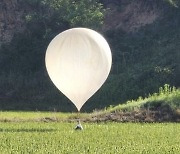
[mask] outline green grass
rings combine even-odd
[[[158,93],[155,93],[144,98],[140,97],[136,100],[127,101],[126,103],[117,105],[118,106],[111,106],[106,109],[105,110],[104,112],[124,111],[133,111],[139,109],[149,109],[151,108],[158,109],[155,107],[159,106],[163,107],[164,106],[168,106],[173,110],[179,110],[180,108],[180,89],[176,89],[175,87],[171,87],[167,84],[165,84],[164,87],[160,87]]]
[[[21,153],[42,154],[55,154],[59,153],[66,154],[72,154],[76,153],[85,154],[89,153],[96,154],[94,153],[103,154],[128,153],[129,154],[152,153],[163,154],[167,153],[178,154],[180,151],[180,144],[179,140],[180,136],[180,123],[153,123],[149,124],[129,123],[83,123],[84,131],[76,131],[73,129],[76,123],[61,123],[53,122],[49,123],[37,122],[24,122],[12,123],[6,122],[8,123],[0,123],[0,150],[1,154],[17,154]]]
[[[35,122],[42,121],[64,121],[70,119],[74,119],[86,117],[90,116],[90,114],[84,113],[72,113],[54,112],[41,112],[37,111],[31,112],[19,111],[0,111],[0,122],[30,122],[37,121]]]
[[[62,120],[71,114],[66,113],[65,115],[65,113],[49,112],[21,112],[20,110],[20,112],[1,111],[0,114],[0,121],[14,121],[12,122],[19,121],[37,121],[42,120],[48,117],[51,118],[61,118]]]

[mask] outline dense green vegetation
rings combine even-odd
[[[108,38],[110,38],[111,46],[113,46],[114,60],[114,64],[112,72],[112,81],[108,88],[112,89],[108,95],[114,96],[114,101],[120,102],[127,99],[136,98],[141,95],[146,96],[153,92],[157,92],[160,86],[162,86],[166,83],[179,87],[180,83],[179,77],[180,73],[180,65],[179,61],[180,57],[180,46],[179,42],[180,38],[180,31],[179,27],[180,23],[179,13],[180,13],[179,9],[171,8],[164,8],[168,13],[163,19],[159,20],[152,24],[142,28],[136,33],[130,34],[125,33],[120,30],[112,30],[107,33]],[[121,96],[117,98],[116,96]]]
[[[83,123],[84,131],[77,131],[73,130],[75,123],[46,123],[28,122],[23,123],[0,123],[0,149],[1,153],[20,153],[45,154],[66,153],[70,154],[79,153],[88,153],[92,154],[96,153],[101,154],[108,153],[106,154],[115,153],[156,153],[161,154],[167,153],[178,154],[180,150],[179,144],[180,132],[180,124],[165,123],[159,124],[147,124],[119,123],[98,123],[93,124]]]
[[[68,28],[82,26],[94,29],[104,34],[111,46],[113,55],[113,64],[111,73],[105,85],[87,102],[83,108],[84,111],[90,111],[96,108],[101,109],[110,105],[115,105],[131,99],[137,99],[139,96],[146,97],[155,92],[166,83],[172,86],[179,87],[180,83],[179,77],[180,75],[180,65],[179,61],[180,57],[180,15],[179,2],[174,0],[148,1],[145,5],[157,5],[162,12],[162,16],[154,23],[143,27],[137,31],[132,33],[125,32],[121,29],[112,29],[102,32],[101,29],[106,11],[102,4],[95,0],[88,1],[84,0],[73,1],[69,0],[23,0],[21,6],[29,7],[31,11],[24,15],[24,20],[26,20],[27,28],[24,33],[15,35],[11,43],[2,45],[0,51],[0,66],[1,70],[0,77],[0,110],[44,110],[77,111],[71,102],[60,93],[51,82],[47,74],[44,63],[45,52],[48,44],[52,38],[60,32]],[[129,4],[131,1],[127,1]]]

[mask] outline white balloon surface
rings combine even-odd
[[[61,33],[54,38],[50,43],[47,49],[45,59],[46,67],[49,75],[52,81],[59,90],[67,97],[72,101],[79,111],[85,102],[101,87],[107,78],[111,69],[112,57],[110,48],[106,40],[100,34],[93,30],[85,28],[72,28]]]

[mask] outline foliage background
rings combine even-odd
[[[45,68],[44,58],[46,49],[51,39],[59,33],[67,29],[74,27],[87,27],[98,31],[103,34],[110,44],[113,56],[113,66],[109,78],[99,91],[86,103],[82,109],[84,111],[91,111],[95,109],[101,109],[107,106],[122,103],[128,100],[138,98],[138,96],[148,97],[149,93],[157,92],[160,86],[162,86],[166,83],[172,86],[179,87],[180,83],[179,77],[180,75],[180,25],[180,16],[179,1],[175,0],[152,0],[144,1],[144,5],[156,5],[162,12],[161,17],[151,24],[143,26],[135,32],[127,32],[120,28],[104,30],[103,28],[106,15],[109,11],[106,0],[91,0],[89,1],[83,0],[20,0],[22,7],[28,7],[29,12],[23,15],[26,22],[26,28],[24,32],[15,34],[10,43],[1,45],[0,52],[0,66],[1,70],[0,77],[0,110],[47,110],[70,111],[76,111],[76,109],[69,100],[54,87],[49,78]],[[124,6],[120,2],[114,1],[121,12]],[[133,1],[127,0],[127,4]]]

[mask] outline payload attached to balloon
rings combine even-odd
[[[112,61],[112,57],[110,48],[107,42],[102,35],[93,30],[85,28],[73,28],[65,31],[56,36],[50,43],[47,49],[46,53],[45,60],[47,71],[52,81],[59,90],[67,97],[72,101],[79,111],[85,102],[101,87],[107,78],[109,74],[111,67]]]

